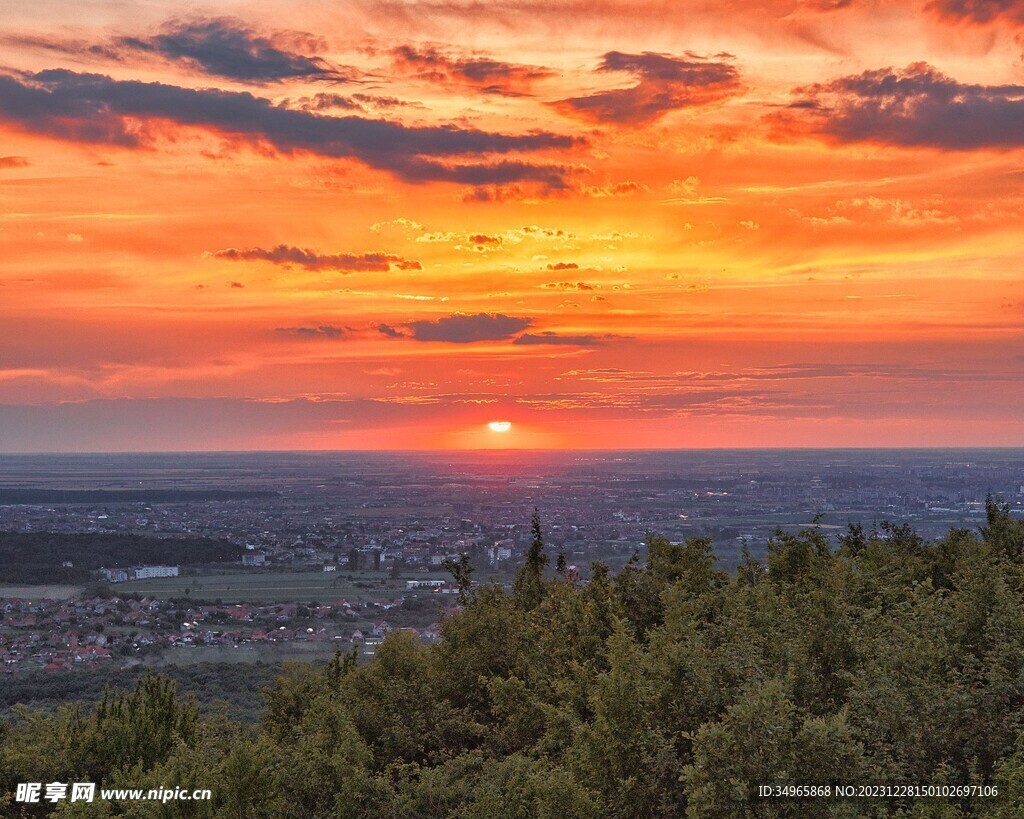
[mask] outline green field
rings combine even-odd
[[[111,588],[117,593],[138,593],[156,598],[185,597],[206,601],[220,600],[224,603],[253,602],[277,603],[282,602],[312,602],[327,603],[342,599],[350,602],[393,599],[431,593],[424,591],[406,593],[405,578],[393,579],[383,572],[366,572],[354,573],[350,581],[345,574],[308,571],[253,570],[151,579],[117,584]],[[410,575],[408,579],[425,579],[425,574]],[[429,576],[444,580],[445,575],[436,574]]]
[[[83,587],[70,585],[0,585],[0,598],[37,599],[68,599],[79,596],[83,592]]]
[[[160,669],[171,667],[202,665],[212,663],[278,663],[284,661],[323,661],[332,658],[339,648],[347,650],[350,646],[347,641],[329,640],[282,642],[278,643],[207,646],[180,646],[145,659],[144,666]]]

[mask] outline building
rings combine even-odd
[[[446,581],[442,580],[406,580],[406,589],[411,590],[423,588],[433,589],[442,588],[446,585]]]
[[[349,552],[349,568],[353,570],[371,570],[376,571],[381,569],[381,549],[374,547],[358,549],[354,548]]]
[[[513,543],[511,539],[506,539],[495,542],[493,546],[488,550],[489,561],[492,566],[499,562],[511,559],[513,552]]]
[[[135,567],[130,571],[134,579],[138,580],[145,579],[165,577],[175,577],[179,576],[179,566],[157,566],[147,566]]]

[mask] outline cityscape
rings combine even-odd
[[[986,498],[1000,498],[1018,515],[1024,507],[1024,453],[1017,450],[942,450],[789,450],[735,451],[388,453],[247,453],[6,456],[0,463],[0,530],[7,538],[40,536],[146,538],[142,543],[170,544],[179,542],[220,543],[216,559],[190,558],[186,564],[141,563],[128,553],[118,565],[86,566],[72,558],[52,565],[51,584],[18,589],[10,564],[0,568],[0,654],[5,672],[42,667],[54,671],[112,663],[131,664],[324,658],[356,646],[367,659],[387,633],[405,629],[427,645],[440,639],[438,621],[459,608],[457,588],[445,564],[467,554],[479,581],[508,587],[531,542],[531,515],[537,510],[550,556],[560,553],[583,582],[597,560],[616,570],[644,556],[648,533],[679,542],[695,537],[709,537],[720,566],[732,571],[746,552],[763,560],[774,533],[812,527],[827,533],[834,545],[851,523],[885,535],[885,526],[908,524],[927,540],[957,528],[978,529],[985,524]]]

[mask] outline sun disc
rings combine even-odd
[[[488,423],[488,426],[492,431],[500,433],[510,431],[512,424],[508,421],[493,421]]]

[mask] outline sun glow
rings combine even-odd
[[[125,2],[0,3],[5,71],[0,85],[0,453],[45,451],[623,449],[712,447],[1024,445],[1024,401],[1020,219],[1024,130],[1016,128],[1022,0],[894,3],[810,0],[597,2],[582,16],[567,2],[532,3],[526,16],[497,3],[402,3],[434,14],[390,14],[387,3],[346,3],[339,15],[306,0],[257,0],[253,16],[213,13],[239,2],[191,3],[197,14],[181,20],[173,1]],[[373,93],[353,92],[372,76]]]

